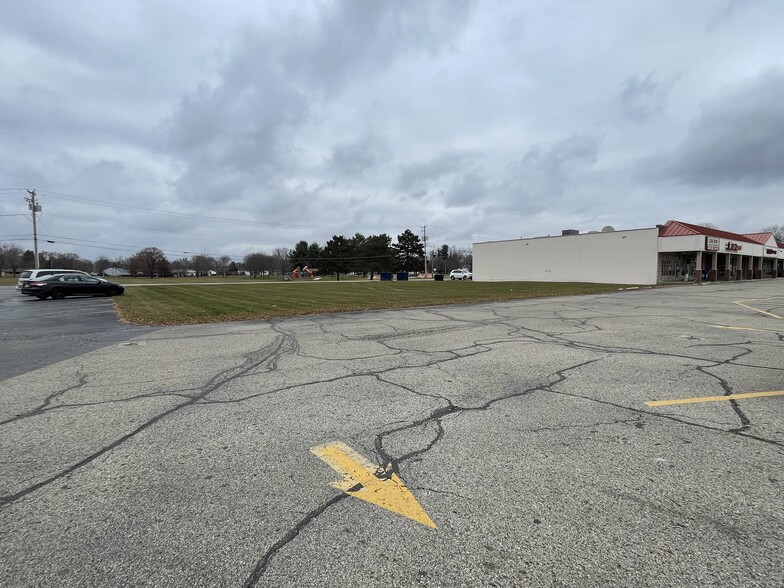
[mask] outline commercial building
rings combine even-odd
[[[784,277],[784,243],[777,243],[772,233],[741,234],[670,220],[666,224],[648,228],[617,231],[607,226],[600,232],[579,233],[572,230],[564,231],[561,236],[473,243],[473,274],[476,281],[523,281],[590,282],[651,285],[674,281],[714,281],[745,280]]]

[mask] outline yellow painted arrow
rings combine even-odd
[[[429,527],[436,528],[436,526],[398,476],[394,473],[388,478],[379,478],[375,473],[378,468],[364,457],[341,441],[314,447],[309,450],[345,477],[339,482],[332,482],[332,486],[350,495],[390,511],[404,516]]]

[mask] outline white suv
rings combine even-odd
[[[23,271],[20,275],[16,287],[17,291],[21,291],[22,287],[29,281],[38,279],[47,276],[63,274],[76,274],[89,276],[89,274],[80,270],[48,268],[49,269],[35,269]]]
[[[465,268],[460,269],[455,269],[450,272],[450,279],[454,280],[458,279],[459,280],[472,280],[472,276],[473,276],[472,272]]]

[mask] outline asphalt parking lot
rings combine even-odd
[[[617,294],[144,330],[107,321],[109,340],[86,328],[83,335],[92,341],[54,362],[44,344],[42,360],[32,359],[0,383],[0,586],[235,586],[714,586],[784,586],[784,278],[776,281],[625,291]],[[18,360],[17,345],[35,357],[36,342],[3,327],[2,364]],[[65,300],[46,303],[54,323],[66,304],[86,302],[98,314],[111,310],[111,300]],[[1,300],[4,322],[15,303]]]
[[[0,353],[0,382],[5,379],[115,343],[131,338],[152,330],[148,328],[124,324],[117,319],[111,299],[100,297],[75,297],[62,300],[40,300],[36,298],[19,294],[13,286],[0,286],[0,341],[3,347]]]

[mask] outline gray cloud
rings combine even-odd
[[[449,178],[469,165],[474,155],[463,152],[445,152],[434,158],[420,162],[405,164],[400,167],[398,178],[395,187],[397,191],[405,193],[415,198],[420,198],[431,192],[443,191],[446,185],[443,181],[445,177]]]
[[[191,200],[202,198],[206,178],[200,171],[208,167],[218,183],[223,173],[247,173],[248,179],[295,176],[308,171],[297,140],[297,132],[307,122],[317,122],[318,113],[336,99],[346,86],[387,67],[399,55],[419,51],[432,52],[451,40],[467,17],[471,2],[442,1],[424,3],[413,1],[391,4],[341,1],[324,7],[320,20],[293,19],[276,28],[246,27],[219,74],[217,83],[203,85],[183,100],[166,127],[170,143],[186,167],[177,184],[182,196]],[[336,145],[327,164],[354,173],[372,164],[374,155],[362,150],[360,144],[353,146]],[[268,196],[279,200],[280,193]]]
[[[49,233],[175,250],[246,253],[248,248],[290,246],[302,239],[323,242],[335,233],[398,233],[425,224],[455,231],[442,233],[451,245],[468,246],[472,240],[558,233],[559,229],[650,226],[671,217],[714,224],[730,230],[753,231],[784,217],[782,156],[782,72],[784,3],[764,1],[620,3],[608,0],[548,6],[511,0],[367,2],[328,0],[282,3],[272,0],[192,1],[185,12],[176,0],[130,0],[120,3],[27,1],[6,3],[0,25],[0,210],[8,215],[24,209],[24,187],[39,189]],[[22,216],[3,216],[2,235],[30,233],[30,221]],[[57,198],[55,192],[103,201],[105,207]],[[189,218],[167,216],[159,211],[187,212]],[[90,258],[101,252],[84,247],[79,253]],[[147,210],[126,211],[121,203]]]
[[[654,80],[654,72],[642,79],[636,76],[630,77],[625,80],[618,96],[622,111],[626,118],[633,121],[644,122],[663,112],[666,106],[668,86]]]
[[[365,136],[352,142],[335,145],[326,164],[337,177],[350,177],[362,175],[366,171],[371,169],[379,163],[388,152],[382,140],[375,137]]]
[[[554,143],[541,143],[530,148],[519,162],[509,166],[498,190],[498,196],[488,206],[488,210],[496,211],[500,210],[515,211],[524,214],[533,214],[555,205],[572,186],[576,177],[590,169],[597,162],[600,140],[598,136],[586,133],[572,135]]]
[[[475,170],[466,173],[459,176],[448,190],[446,196],[446,203],[450,206],[462,206],[481,205],[484,200],[486,200],[489,194],[487,178],[480,172]]]
[[[784,94],[784,70],[775,69],[764,72],[750,81],[703,104],[682,143],[671,153],[646,159],[642,175],[662,179],[668,179],[696,185],[713,186],[722,184],[756,186],[761,186],[784,179],[784,110],[781,106],[781,99]]]

